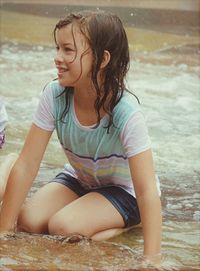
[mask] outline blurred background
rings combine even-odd
[[[71,1],[35,0],[24,1],[16,0],[11,1],[1,1],[1,8],[2,12],[1,19],[1,37],[2,41],[8,40],[20,39],[21,42],[28,43],[52,44],[52,38],[50,34],[56,20],[55,18],[60,18],[65,16],[66,12],[75,11],[85,9],[101,9],[118,14],[128,29],[127,28],[130,41],[130,48],[137,51],[146,50],[166,49],[166,45],[175,45],[180,44],[183,39],[180,35],[187,36],[197,36],[199,32],[199,0],[141,0],[102,0],[98,1],[88,0],[73,1],[73,6]],[[158,32],[138,32],[136,28],[157,31],[179,35],[178,37],[165,36],[168,40],[169,44],[165,44]]]
[[[149,130],[157,173],[161,179],[163,214],[163,239],[164,267],[179,270],[200,270],[200,261],[199,257],[200,239],[199,225],[200,219],[200,193],[199,189],[200,173],[199,167],[200,161],[200,65],[200,15],[200,0],[102,0],[94,1],[90,0],[56,1],[52,0],[6,1],[0,0],[0,23],[0,98],[4,100],[9,117],[9,123],[6,131],[7,141],[4,149],[0,150],[0,162],[4,160],[7,154],[11,152],[20,152],[39,100],[40,94],[46,84],[57,76],[53,60],[56,51],[53,40],[52,32],[56,22],[68,12],[84,9],[102,9],[117,14],[123,22],[128,36],[131,59],[131,65],[127,81],[128,88],[139,97]],[[66,160],[54,134],[45,156],[39,173],[31,191],[32,192],[53,177],[62,167]],[[141,230],[134,230],[113,240],[137,249],[141,246]]]

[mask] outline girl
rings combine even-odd
[[[21,153],[10,174],[0,215],[0,232],[13,231],[17,219],[17,228],[22,231],[63,235],[75,232],[90,237],[95,240],[102,240],[112,236],[120,229],[127,228],[142,222],[144,241],[144,256],[153,261],[159,261],[161,245],[161,209],[159,184],[155,177],[150,142],[142,113],[135,97],[126,90],[124,81],[129,67],[129,54],[127,38],[120,19],[116,16],[100,12],[86,12],[71,14],[64,19],[59,21],[54,30],[54,35],[57,51],[55,59],[55,64],[58,71],[58,78],[46,86],[40,102],[32,125]],[[21,208],[27,194],[37,173],[48,142],[54,129],[56,129],[58,138],[69,162],[57,176],[41,189]]]

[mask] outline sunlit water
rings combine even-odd
[[[162,54],[151,54],[148,61],[148,54],[145,58],[137,56],[132,60],[128,80],[128,87],[139,97],[145,115],[151,138],[156,169],[161,181],[163,213],[163,266],[167,269],[173,268],[177,270],[200,270],[199,250],[200,242],[200,233],[199,229],[200,213],[199,205],[200,201],[199,185],[200,175],[200,117],[199,66],[190,64],[183,60],[176,63],[176,55],[166,56]],[[21,45],[17,43],[4,43],[1,48],[0,93],[5,102],[9,118],[9,125],[7,129],[7,142],[5,147],[1,152],[0,161],[3,161],[6,155],[11,152],[19,152],[22,146],[38,103],[40,94],[45,84],[57,76],[53,61],[55,50],[50,47]],[[54,135],[47,150],[38,176],[31,191],[33,192],[52,177],[62,168],[65,158],[58,143],[55,135]],[[142,238],[141,229],[136,229],[112,240],[118,243],[127,245],[135,250],[142,248]]]

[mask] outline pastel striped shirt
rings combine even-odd
[[[128,158],[144,151],[151,147],[150,141],[142,112],[134,96],[126,93],[115,107],[113,111],[113,117],[114,125],[111,126],[109,134],[107,132],[108,116],[106,115],[101,119],[100,124],[97,128],[80,125],[75,113],[74,106],[73,91],[69,96],[70,107],[63,121],[60,120],[65,104],[64,95],[58,96],[64,89],[59,85],[58,81],[52,81],[44,90],[34,119],[34,123],[41,128],[50,131],[56,130],[59,141],[67,157],[68,162],[64,167],[64,172],[78,179],[82,186],[86,188],[95,188],[101,186],[107,186],[114,185],[119,186],[135,196],[135,194],[133,186],[128,163]],[[159,181],[157,181],[158,187],[159,190]]]

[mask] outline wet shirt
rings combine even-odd
[[[102,118],[98,127],[81,125],[78,120],[75,113],[73,91],[69,93],[69,109],[64,119],[61,121],[61,116],[65,107],[65,99],[63,95],[59,96],[64,89],[59,85],[58,81],[52,81],[45,89],[43,93],[34,119],[34,123],[41,128],[50,131],[56,129],[58,138],[63,149],[68,159],[69,163],[65,165],[64,172],[78,179],[81,184],[86,188],[95,188],[101,186],[117,185],[121,187],[131,194],[135,195],[128,163],[128,158],[144,151],[150,149],[151,145],[143,115],[139,106],[134,96],[130,94],[125,94],[120,101],[115,107],[113,111],[113,119],[114,125],[111,126],[109,133],[107,132],[108,116],[106,115]],[[158,187],[159,190],[159,182]]]

